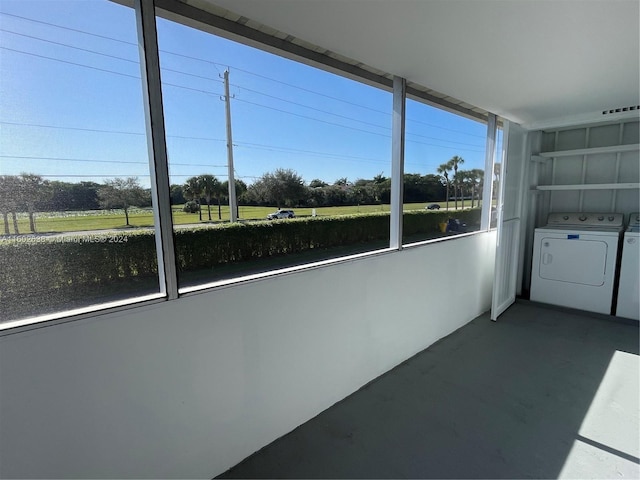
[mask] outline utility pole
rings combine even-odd
[[[231,122],[231,111],[229,89],[229,70],[225,70],[224,75],[225,100],[226,108],[226,127],[227,139],[228,161],[229,208],[230,214],[230,220],[232,223],[237,221],[237,204],[235,182],[234,176],[233,153],[233,148]]]

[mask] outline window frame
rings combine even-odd
[[[160,293],[93,305],[82,308],[0,323],[0,337],[24,331],[156,304],[195,294],[199,294],[278,276],[396,252],[408,248],[484,233],[490,230],[490,202],[483,203],[480,230],[455,236],[402,244],[402,211],[404,163],[404,145],[406,114],[406,99],[410,98],[461,116],[487,124],[487,136],[485,158],[485,172],[492,172],[496,156],[496,141],[498,117],[491,113],[485,115],[465,105],[453,103],[415,85],[409,85],[403,77],[381,75],[341,60],[276,37],[175,0],[143,0],[115,1],[135,9],[150,174]],[[156,22],[157,16],[248,45],[358,81],[393,93],[392,125],[391,178],[392,184],[389,246],[371,251],[211,282],[200,285],[179,288],[177,272],[170,198],[170,186]],[[482,198],[491,198],[493,182],[485,182]]]

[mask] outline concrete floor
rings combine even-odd
[[[638,325],[619,323],[604,317],[582,315],[573,311],[562,311],[526,302],[515,303],[495,324],[485,315],[478,318],[232,468],[217,478],[640,478]]]

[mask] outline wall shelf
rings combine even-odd
[[[640,189],[640,183],[610,183],[606,184],[583,184],[561,185],[540,185],[534,188],[537,190],[548,191],[594,190],[609,190],[632,189]]]
[[[532,160],[534,157],[555,158],[572,156],[589,155],[611,153],[619,153],[636,151],[640,151],[640,144],[629,144],[625,145],[620,145],[604,147],[596,147],[570,150],[546,152],[542,152],[532,156]]]

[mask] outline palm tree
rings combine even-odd
[[[220,183],[218,179],[214,176],[209,174],[204,174],[197,177],[197,181],[199,189],[200,195],[204,196],[207,203],[208,211],[208,218],[210,222],[213,219],[211,218],[210,205],[211,199],[214,195],[218,197],[219,213],[219,218],[221,218],[220,213],[220,206],[219,197]]]
[[[473,177],[473,184],[476,200],[477,198],[477,205],[480,206],[481,193],[483,189],[484,177],[484,170],[475,168],[471,170]],[[471,207],[474,208],[474,202],[473,200],[474,196],[472,192],[472,203]]]
[[[213,194],[217,201],[218,207],[218,217],[220,221],[222,219],[221,212],[221,200],[225,198],[228,200],[229,195],[228,194],[228,181],[224,184],[220,182],[217,182],[216,187]],[[231,212],[229,212],[229,218],[231,218]],[[236,198],[238,196],[236,192]],[[237,182],[236,185],[237,187]],[[237,208],[237,203],[236,206]]]
[[[437,173],[441,174],[445,179],[446,183],[446,208],[448,211],[449,205],[449,173],[451,170],[451,166],[449,162],[440,165],[437,169]]]
[[[198,204],[199,220],[202,221],[202,215],[200,205],[200,194],[201,196],[200,183],[197,177],[190,177],[185,183],[183,190],[186,197]]]
[[[454,189],[455,207],[457,211],[457,196],[456,192],[459,188],[459,180],[460,179],[456,180],[456,175],[458,170],[458,166],[464,163],[464,159],[456,155],[450,159],[448,163],[450,164],[454,172]]]
[[[458,170],[454,176],[454,183],[458,185],[458,193],[460,197],[461,201],[461,209],[464,209],[464,200],[465,196],[468,192],[470,185],[470,172],[463,170]]]

